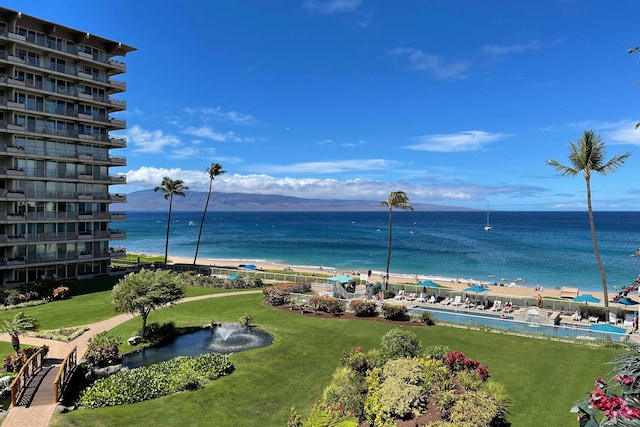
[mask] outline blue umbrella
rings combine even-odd
[[[584,294],[573,298],[573,301],[577,302],[594,303],[599,303],[600,299],[593,296],[594,295],[588,294]]]
[[[425,280],[417,285],[417,286],[428,287],[433,288],[442,287],[442,286],[430,280]]]
[[[621,304],[629,306],[631,305],[635,305],[639,304],[639,303],[627,297],[623,297],[616,301],[615,300],[613,301],[612,302]]]
[[[476,292],[474,293],[486,292],[489,290],[479,285],[475,285],[468,288],[464,289],[465,292]]]
[[[602,323],[598,323],[600,324],[593,324],[589,326],[589,329],[593,331],[608,333],[625,334],[626,330],[622,328],[614,326],[610,324]]]
[[[246,269],[256,269],[256,265],[252,264],[248,264],[243,267]]]

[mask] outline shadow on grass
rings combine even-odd
[[[123,276],[109,276],[107,277],[102,277],[75,281],[64,284],[69,287],[71,296],[76,296],[111,290]]]

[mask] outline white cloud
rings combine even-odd
[[[477,151],[481,149],[488,144],[509,137],[510,135],[498,133],[490,133],[483,131],[474,130],[451,134],[436,134],[420,136],[416,138],[420,143],[403,147],[412,150],[422,151],[445,152],[454,152]]]
[[[535,40],[529,42],[525,44],[501,45],[487,45],[483,46],[482,51],[484,53],[495,57],[502,56],[510,54],[514,54],[523,53],[528,51],[539,50],[542,46],[540,42]]]
[[[239,137],[232,131],[228,131],[223,133],[214,131],[211,127],[205,126],[195,128],[197,127],[190,127],[184,130],[183,133],[198,137],[207,139],[212,140],[218,142],[239,142],[243,140]]]
[[[128,138],[128,143],[134,152],[145,153],[160,153],[164,151],[165,147],[173,147],[181,145],[181,141],[178,137],[171,135],[164,135],[161,130],[157,130],[151,131],[143,129],[137,125],[133,125],[124,135]]]
[[[220,106],[212,108],[185,108],[185,112],[194,115],[200,115],[212,117],[223,122],[229,122],[235,125],[252,125],[256,123],[256,119],[253,115],[232,111],[223,111]]]
[[[534,194],[540,191],[539,187],[520,186],[487,187],[465,183],[453,184],[435,180],[426,184],[414,184],[357,178],[342,180],[331,178],[306,178],[278,177],[267,174],[256,174],[244,175],[228,173],[216,179],[215,191],[230,193],[234,192],[265,195],[285,195],[304,198],[370,200],[382,200],[387,198],[390,191],[405,190],[413,203],[455,203],[478,199],[489,194]],[[189,191],[208,191],[209,178],[205,171],[195,171],[176,168],[172,169],[145,167],[126,173],[128,183],[126,191],[133,191],[152,188],[159,185],[165,176],[183,180]]]
[[[322,161],[314,162],[306,162],[288,165],[252,165],[252,169],[261,171],[267,173],[304,173],[323,174],[375,170],[383,170],[391,167],[395,162],[382,159],[365,159],[363,160],[355,159],[349,160]]]
[[[335,13],[353,12],[358,9],[361,3],[361,0],[306,0],[303,4],[304,8],[312,12],[324,15],[337,14]]]
[[[448,62],[441,58],[435,55],[425,53],[421,50],[410,47],[399,47],[387,52],[393,56],[401,56],[408,60],[411,67],[416,70],[428,72],[438,79],[448,80],[457,79],[464,79],[467,77],[466,73],[471,65],[466,61]]]

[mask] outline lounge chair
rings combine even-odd
[[[397,294],[395,295],[394,299],[399,300],[400,300],[404,299],[405,291],[403,290],[399,290]]]
[[[573,321],[577,321],[578,322],[582,320],[582,315],[579,310],[576,310],[572,315],[571,317]]]
[[[618,319],[616,313],[609,312],[609,323],[615,325],[618,323]]]
[[[464,309],[465,308],[471,308],[476,305],[472,302],[468,296],[463,304]]]
[[[513,304],[510,302],[506,302],[504,306],[503,311],[505,313],[509,313],[513,312]]]
[[[588,316],[588,321],[592,323],[598,323],[599,321],[599,317],[595,316],[590,316],[592,315]]]
[[[624,320],[623,325],[625,327],[633,327],[634,325],[634,313],[627,313]]]
[[[455,296],[453,303],[452,301],[451,304],[451,305],[455,306],[459,306],[463,304],[461,300],[461,296],[459,295]]]
[[[493,306],[489,309],[492,311],[499,311],[502,309],[502,305],[501,301],[497,300],[495,300]]]
[[[407,295],[406,298],[407,301],[412,301],[416,300],[416,295],[415,293],[411,293]]]
[[[437,303],[436,302],[436,298],[435,295],[432,295],[428,300],[427,302],[433,304]]]
[[[443,305],[449,305],[451,302],[451,298],[449,297],[447,297],[441,301],[440,304]]]

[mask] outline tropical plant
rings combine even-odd
[[[128,274],[113,287],[112,294],[112,305],[116,311],[134,314],[139,313],[142,318],[141,336],[145,337],[147,319],[150,312],[156,308],[169,303],[173,303],[181,299],[185,292],[185,287],[179,275],[167,270],[147,270],[143,269],[138,272]]]
[[[193,265],[197,265],[196,264],[201,237],[202,231],[206,216],[209,203],[211,197],[213,180],[218,176],[219,176],[227,172],[222,169],[222,165],[218,163],[213,163],[206,168],[210,178],[208,194],[199,228],[197,243],[195,252]]]
[[[408,203],[409,199],[406,193],[402,191],[395,192],[390,192],[388,200],[381,200],[381,205],[389,207],[389,228],[388,249],[386,265],[386,273],[383,282],[384,290],[387,287],[389,278],[389,271],[392,242],[392,214],[393,208],[398,208],[404,210],[413,210],[413,207]]]
[[[640,425],[640,401],[638,397],[640,390],[640,350],[636,347],[630,347],[630,352],[619,355],[611,364],[612,368],[609,373],[607,382],[602,376],[595,381],[595,389],[589,393],[587,399],[574,406],[574,410],[578,412],[581,425],[613,425],[628,427]],[[603,415],[600,424],[595,419]],[[583,424],[583,422],[591,422],[591,424]]]
[[[20,341],[19,336],[28,330],[33,329],[37,326],[36,320],[23,312],[18,312],[12,320],[4,320],[2,326],[2,330],[10,335],[13,349],[18,353],[20,349]]]
[[[167,265],[168,251],[171,218],[173,195],[178,196],[185,197],[185,191],[190,188],[184,185],[182,180],[173,180],[169,177],[164,177],[161,185],[154,188],[155,192],[162,190],[164,198],[169,200],[169,210],[167,223],[166,240],[165,247],[164,264]]]
[[[590,130],[584,132],[577,143],[569,142],[569,157],[570,165],[564,165],[553,159],[547,160],[547,164],[554,167],[561,175],[572,177],[582,173],[586,181],[587,204],[591,235],[596,259],[600,273],[603,289],[605,318],[609,319],[609,302],[607,285],[605,272],[598,248],[592,205],[591,188],[591,177],[594,172],[602,175],[606,175],[615,171],[617,167],[621,166],[631,154],[629,152],[616,155],[608,161],[604,161],[605,153],[605,143],[600,135],[596,135],[594,131]]]

